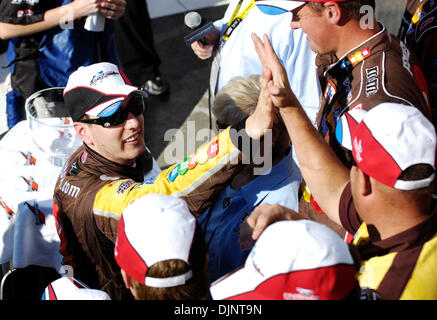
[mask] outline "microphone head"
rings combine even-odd
[[[186,14],[184,18],[185,25],[191,29],[194,29],[200,26],[202,22],[202,18],[200,14],[195,11],[191,11]]]

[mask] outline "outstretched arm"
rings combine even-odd
[[[254,33],[252,37],[257,52],[264,70],[270,70],[271,76],[267,81],[267,86],[262,87],[262,95],[267,90],[269,95],[274,106],[280,108],[280,113],[286,126],[300,164],[302,175],[310,189],[313,196],[319,205],[329,217],[333,221],[340,224],[338,212],[339,199],[343,190],[349,179],[349,171],[340,161],[332,149],[314,127],[290,88],[286,72],[281,64],[272,47],[267,35],[264,35],[263,42]]]
[[[114,19],[120,18],[123,14],[125,9],[126,1],[124,0],[76,0],[68,4],[51,9],[45,12],[43,20],[29,24],[16,24],[0,22],[0,39],[7,39],[29,35],[44,31],[57,26],[63,23],[69,22],[94,13],[99,12],[107,18]]]

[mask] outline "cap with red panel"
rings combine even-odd
[[[332,300],[343,299],[349,295],[358,285],[353,259],[345,242],[333,231],[324,225],[310,220],[300,220],[296,221],[282,221],[272,224],[265,229],[255,244],[242,268],[219,279],[212,284],[210,290],[213,299],[218,300]]]
[[[336,126],[336,137],[342,146],[351,151],[357,166],[365,173],[379,182],[393,188],[404,190],[414,190],[427,187],[433,182],[435,174],[436,134],[433,124],[416,108],[406,105],[391,103],[383,103],[367,111],[358,109],[354,109],[344,114]],[[422,177],[418,180],[408,181],[399,179],[400,175],[408,168],[420,164],[430,165],[435,170],[427,177]]]
[[[157,194],[148,194],[134,201],[124,210],[119,223],[118,234],[114,251],[115,259],[120,267],[131,277],[140,283],[152,287],[162,288],[183,285],[193,276],[191,269],[183,274],[161,278],[151,277],[147,274],[150,267],[158,262],[173,259],[181,260],[189,264],[191,249],[196,229],[196,220],[189,210],[186,202],[182,199],[170,196]]]
[[[91,116],[102,117],[108,117],[114,114],[119,108],[126,97],[131,94],[137,94],[148,98],[147,92],[142,89],[132,86],[120,68],[114,64],[103,62],[79,68],[71,74],[69,78],[63,94],[65,104],[73,121],[78,121],[86,114]]]
[[[65,276],[58,279],[54,281],[46,287],[41,299],[42,300],[111,300],[109,296],[106,292],[100,290],[92,289],[77,279],[70,277]]]

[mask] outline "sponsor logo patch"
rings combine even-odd
[[[28,152],[27,154],[23,152],[19,152],[25,157],[26,161],[25,165],[35,165],[36,163],[36,159],[33,157],[31,152]]]
[[[120,184],[116,192],[118,194],[122,194],[130,187],[134,184],[135,184],[135,182],[131,180],[127,180],[129,181],[125,181]]]
[[[106,72],[101,71],[94,75],[91,81],[90,82],[90,86],[94,86],[100,81],[101,81],[106,78],[113,75],[119,75],[119,73],[114,71],[110,71]]]
[[[336,87],[334,83],[330,80],[329,80],[324,93],[324,96],[328,103],[330,103],[331,102],[333,98],[336,93]]]
[[[377,93],[379,88],[379,78],[378,80],[379,73],[379,69],[378,65],[373,67],[369,68],[366,69],[366,82],[365,91],[367,96],[373,95]]]

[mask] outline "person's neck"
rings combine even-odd
[[[360,21],[354,20],[350,20],[343,26],[339,30],[338,43],[337,47],[335,51],[336,55],[339,59],[349,53],[352,49],[357,47],[382,30],[381,26],[379,24],[375,19],[374,24],[374,28],[370,29],[371,28],[363,29],[360,24]]]
[[[430,217],[422,212],[417,208],[413,206],[407,205],[403,206],[388,207],[374,214],[379,217],[377,221],[374,225],[378,231],[380,239],[386,239],[401,233],[421,223]]]

